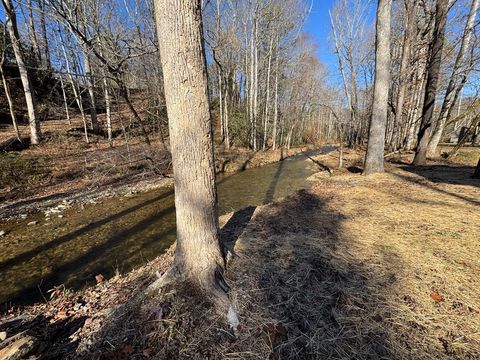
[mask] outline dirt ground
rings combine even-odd
[[[227,280],[231,288],[231,297],[242,323],[236,338],[226,324],[225,318],[215,313],[202,296],[172,292],[155,297],[143,295],[145,288],[154,278],[154,270],[165,271],[171,261],[172,252],[125,276],[119,276],[79,292],[57,289],[51,302],[11,311],[3,320],[22,315],[16,322],[0,325],[0,331],[15,332],[25,330],[44,343],[42,358],[99,359],[454,359],[480,359],[480,182],[470,178],[479,155],[478,149],[468,149],[460,162],[432,161],[427,167],[417,168],[407,166],[409,155],[399,155],[388,164],[386,173],[364,177],[358,173],[361,160],[356,153],[346,151],[346,169],[334,170],[333,177],[324,171],[312,177],[312,189],[298,192],[280,201],[265,206],[247,208],[222,218],[222,239],[234,247],[235,255],[227,269]],[[336,163],[335,153],[315,159],[333,167]]]

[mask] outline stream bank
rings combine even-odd
[[[232,213],[221,218],[223,236],[230,234],[235,243],[235,256],[229,264],[226,277],[241,324],[239,335],[234,337],[223,317],[218,317],[202,299],[183,298],[172,293],[152,299],[145,297],[144,291],[154,278],[154,272],[167,270],[172,258],[172,250],[129,273],[102,280],[96,285],[75,292],[59,289],[50,302],[18,309],[0,319],[0,331],[7,331],[7,337],[23,330],[43,345],[43,350],[31,352],[47,359],[111,359],[248,358],[275,359],[296,357],[303,359],[327,357],[369,359],[476,359],[480,357],[480,340],[478,336],[480,304],[478,225],[480,221],[479,182],[469,177],[473,167],[432,162],[428,167],[421,169],[401,164],[386,164],[387,173],[363,177],[352,171],[335,171],[333,176],[319,177],[310,189],[302,189],[272,203]],[[359,160],[348,154],[347,168],[354,169]],[[334,155],[318,159],[328,164],[335,164]]]
[[[129,191],[121,196],[111,195],[74,204],[63,204],[25,217],[3,221],[2,226],[5,233],[0,239],[0,273],[4,279],[0,293],[0,303],[5,303],[5,308],[18,304],[27,304],[47,298],[50,290],[60,286],[67,289],[78,289],[85,285],[94,283],[97,274],[109,279],[117,273],[126,273],[163,253],[175,241],[175,221],[174,194],[172,186],[158,188],[154,187],[149,191]],[[222,174],[218,175],[219,213],[224,214],[251,206],[259,206],[283,197],[303,188],[308,188],[312,183],[307,179],[318,170],[317,166],[304,155],[300,154],[280,162],[249,169],[235,174]],[[333,148],[327,147],[317,152],[330,152]]]

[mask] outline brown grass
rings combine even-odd
[[[151,277],[152,266],[145,268],[143,282],[132,281],[133,295],[126,301],[93,318],[75,339],[80,342],[70,352],[70,358],[137,359],[156,358],[272,359],[480,359],[480,227],[480,182],[469,178],[474,167],[431,162],[426,168],[414,168],[404,165],[387,165],[387,173],[366,177],[343,170],[331,177],[319,176],[311,190],[298,192],[282,200],[242,214],[244,222],[234,214],[221,220],[228,225],[235,217],[236,255],[229,265],[227,279],[232,288],[231,296],[241,319],[240,335],[235,338],[222,317],[217,315],[201,295],[179,296],[174,292],[159,298],[145,298],[143,290]],[[349,168],[361,164],[356,153],[346,153]],[[321,158],[323,162],[335,164],[335,154]]]

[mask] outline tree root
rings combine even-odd
[[[183,284],[193,280],[193,286],[198,287],[200,291],[207,295],[207,297],[214,305],[220,314],[226,316],[227,321],[235,336],[238,336],[239,319],[237,313],[229,296],[230,288],[223,276],[222,268],[218,266],[213,270],[213,276],[205,277],[210,280],[200,282],[186,277],[183,272],[178,269],[178,265],[172,265],[164,274],[156,273],[158,278],[147,288],[146,293],[153,296],[160,294],[167,288],[180,288]]]

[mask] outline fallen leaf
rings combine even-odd
[[[101,283],[102,281],[103,283],[104,277],[102,274],[99,274],[95,276],[95,277],[97,284]]]
[[[57,318],[59,319],[63,319],[67,318],[67,313],[64,311],[59,311],[56,315]]]
[[[440,302],[444,300],[443,296],[437,292],[434,292],[430,294],[431,298],[436,302]]]

